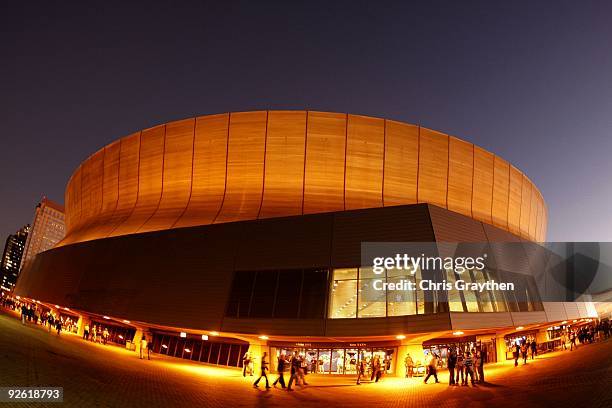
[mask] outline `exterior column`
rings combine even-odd
[[[405,362],[406,358],[409,354],[413,361],[415,368],[419,363],[424,365],[424,356],[423,347],[421,343],[402,343],[398,348],[397,362],[396,365],[395,375],[399,377],[405,377],[406,373],[406,369]]]
[[[499,362],[503,362],[507,361],[506,349],[506,345],[503,333],[502,335],[497,334],[496,339],[496,347],[497,361]]]
[[[134,349],[137,355],[140,356],[141,341],[145,334],[142,328],[137,328],[134,337],[132,341],[135,347]]]
[[[258,377],[261,370],[261,358],[264,351],[269,353],[269,349],[265,341],[259,341],[255,342],[250,342],[249,345],[248,351],[251,355],[251,358],[253,362],[253,373],[255,377]],[[269,364],[269,372],[272,372],[272,356],[268,355],[267,360]],[[242,356],[239,357],[242,358]]]
[[[91,319],[87,316],[79,315],[79,318],[77,322],[77,334],[82,338],[84,333],[85,325],[89,325],[91,330]]]

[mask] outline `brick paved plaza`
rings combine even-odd
[[[0,309],[0,386],[64,386],[64,405],[72,407],[159,407],[182,406],[223,407],[278,407],[282,406],[385,407],[419,406],[456,407],[542,406],[561,407],[612,407],[612,341],[582,346],[573,352],[558,352],[539,357],[536,361],[515,368],[509,362],[487,366],[486,373],[488,384],[474,387],[449,387],[447,374],[440,375],[441,384],[423,384],[421,379],[409,379],[388,377],[378,384],[368,383],[356,386],[352,377],[307,376],[310,385],[296,388],[292,393],[278,389],[252,388],[252,378],[243,379],[239,370],[209,366],[156,356],[152,361],[139,360],[135,353],[116,347],[88,343],[73,335],[64,334],[59,337],[31,324],[23,326],[17,318]],[[40,403],[19,403],[14,406],[44,406]],[[46,404],[53,407],[63,404]]]

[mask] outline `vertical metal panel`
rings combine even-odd
[[[93,189],[93,185],[92,156],[91,156],[83,162],[81,168],[82,168],[81,177],[81,212],[79,224],[79,230],[86,224],[92,215],[91,190]],[[74,232],[78,234],[78,231]]]
[[[475,146],[474,153],[474,178],[473,189],[472,212],[474,218],[491,224],[491,218],[493,183],[493,178],[494,156],[493,154],[479,147]]]
[[[522,185],[523,177],[521,172],[513,166],[510,166],[510,180],[509,195],[508,218],[508,227],[509,231],[517,235],[520,235],[520,220],[522,196]]]
[[[302,214],[304,180],[304,155],[305,149],[307,112],[303,111],[269,111],[268,122],[265,162],[264,191],[261,210],[258,218],[297,215]]]
[[[214,222],[218,223],[235,221],[245,219],[255,219],[260,211],[263,185],[265,146],[267,119],[267,112],[263,111],[257,112],[247,112],[233,113],[230,119],[226,189],[225,195],[221,210]]]
[[[163,170],[162,196],[155,213],[139,230],[138,232],[151,231],[170,228],[184,212],[188,204],[191,191],[193,150],[195,118],[171,122],[166,125]]]
[[[345,210],[382,206],[383,162],[385,130],[384,120],[354,115],[349,115],[347,127],[345,198]]]
[[[345,163],[346,115],[334,113],[316,112],[309,112],[307,128],[304,192],[304,214],[332,211],[340,211],[344,209],[344,183]]]
[[[528,235],[529,227],[529,223],[531,200],[531,183],[525,175],[523,175],[522,190],[521,208],[520,223],[520,236],[525,237]]]
[[[446,208],[447,204],[448,149],[449,140],[447,135],[431,130],[425,128],[421,128],[419,138],[419,163],[418,186],[418,202],[434,204]]]
[[[78,231],[72,231],[73,240],[80,241],[85,232],[90,228],[92,224],[96,222],[100,214],[102,202],[103,175],[104,155],[104,148],[95,153],[83,163],[82,184],[82,207],[80,227]]]
[[[65,225],[66,235],[62,243],[68,239],[71,229],[72,200],[72,192],[71,192],[73,177],[73,173],[67,182],[64,194],[65,215],[64,219]]]
[[[81,164],[77,169],[74,174],[72,182],[72,203],[71,226],[71,231],[77,231],[81,224],[81,206],[82,196],[81,192],[82,178],[82,173],[83,165]]]
[[[138,191],[137,200],[133,210],[127,219],[115,229],[113,235],[123,235],[137,232],[139,228],[152,216],[158,207],[162,191],[162,177],[164,154],[164,140],[165,126],[161,125],[143,131],[140,140]]]
[[[119,171],[119,190],[117,206],[109,222],[114,228],[128,218],[134,207],[137,199],[138,189],[139,166],[140,132],[126,137],[122,139],[121,144]],[[110,231],[109,236],[117,235]]]
[[[448,209],[465,215],[471,217],[473,173],[473,156],[474,148],[473,144],[464,141],[451,136],[449,136],[449,160],[448,183]]]
[[[105,147],[104,152],[103,184],[102,197],[102,202],[101,211],[96,221],[87,229],[79,239],[84,240],[94,239],[98,237],[106,236],[111,230],[112,226],[109,229],[109,222],[116,208],[118,199],[119,161],[121,142],[119,140]]]
[[[194,141],[192,186],[190,199],[186,210],[174,226],[178,227],[212,224],[221,207],[225,191],[228,136],[229,114],[219,114],[200,117],[196,118]]]
[[[492,214],[492,219],[493,225],[506,229],[508,229],[508,210],[510,174],[510,166],[508,162],[495,155],[494,160],[494,176]]]
[[[535,186],[531,182],[531,195],[530,212],[529,225],[528,236],[531,240],[535,239],[535,235],[537,220],[537,194]]]
[[[383,189],[385,206],[412,204],[417,202],[418,147],[418,128],[417,126],[394,121],[386,120],[384,166],[384,184]]]
[[[542,225],[544,216],[543,207],[543,202],[542,197],[539,191],[535,190],[537,195],[537,222],[535,236],[535,240],[541,242],[542,229]]]

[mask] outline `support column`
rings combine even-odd
[[[77,322],[77,334],[82,338],[84,333],[85,325],[89,325],[91,331],[91,319],[87,316],[79,315],[79,318]]]
[[[141,328],[137,328],[134,337],[132,341],[135,346],[134,350],[138,356],[140,356],[141,342],[141,341],[145,334],[143,329]],[[146,350],[142,351],[146,353]]]

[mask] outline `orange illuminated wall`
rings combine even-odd
[[[176,121],[134,133],[101,149],[82,163],[71,176],[65,193],[67,234],[61,245],[101,238],[182,227],[246,220],[419,203],[433,204],[498,227],[530,240],[541,241],[545,240],[547,225],[547,209],[540,191],[523,173],[498,156],[461,139],[415,125],[365,116],[311,111],[256,111],[210,115]]]

